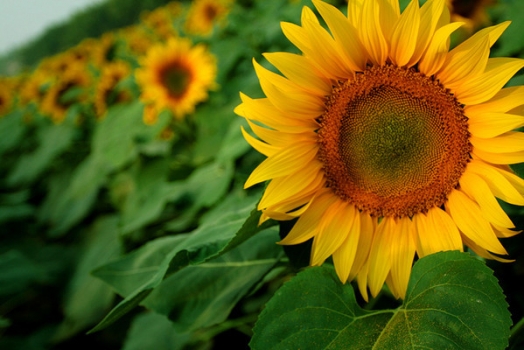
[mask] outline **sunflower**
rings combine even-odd
[[[141,61],[141,66],[136,73],[136,79],[142,90],[140,98],[146,105],[155,104],[155,110],[170,109],[178,119],[185,115],[193,112],[196,104],[207,99],[209,90],[215,87],[216,67],[215,58],[209,53],[204,45],[200,44],[193,47],[190,40],[183,38],[172,38],[165,44],[159,44],[152,47]]]
[[[182,5],[179,3],[174,3],[168,7],[160,7],[150,12],[144,13],[141,16],[141,23],[154,33],[153,34],[157,36],[163,40],[167,40],[168,38],[173,36],[177,36],[177,31],[173,25],[174,18],[178,16],[182,13]]]
[[[385,281],[395,298],[404,298],[414,258],[448,250],[463,250],[464,244],[484,258],[508,261],[499,256],[508,254],[498,239],[515,235],[514,226],[495,198],[517,205],[524,205],[524,181],[511,172],[507,165],[524,161],[524,134],[514,130],[524,125],[524,87],[502,87],[524,64],[523,59],[489,58],[490,48],[508,26],[507,22],[480,31],[450,51],[449,35],[463,24],[450,22],[450,15],[444,0],[429,0],[421,7],[413,0],[401,14],[397,0],[377,1],[349,1],[347,17],[334,7],[319,0],[312,0],[330,31],[324,28],[310,8],[303,7],[301,26],[282,22],[283,33],[303,54],[269,53],[264,57],[283,74],[272,72],[253,62],[266,98],[253,99],[243,94],[235,112],[246,119],[257,138],[242,130],[248,143],[267,158],[251,173],[245,184],[245,188],[270,180],[258,205],[262,220],[298,220],[280,244],[295,245],[312,239],[310,265],[320,265],[331,256],[338,277],[344,283],[355,279],[364,298],[378,295]]]
[[[207,36],[211,34],[215,25],[221,23],[230,11],[231,1],[229,0],[195,0],[191,6],[187,15],[185,26],[186,31],[191,34],[196,35]]]
[[[56,123],[61,123],[64,119],[68,109],[72,104],[82,102],[86,99],[85,90],[90,84],[92,79],[84,64],[78,62],[67,68],[63,75],[59,76],[55,80],[45,93],[40,104],[40,109],[42,113],[50,117]]]
[[[13,104],[13,98],[14,100],[13,92],[9,85],[6,82],[7,79],[0,77],[0,117],[4,116],[6,114],[10,111]]]
[[[488,7],[493,6],[497,0],[446,0],[447,5],[451,11],[451,21],[464,22],[464,29],[471,34],[475,30],[484,25],[488,24],[490,21],[486,11]]]
[[[124,44],[126,48],[131,54],[140,56],[145,54],[155,43],[155,39],[141,26],[134,25],[122,29],[117,32],[117,37],[123,40]]]
[[[94,100],[94,105],[96,114],[99,119],[103,118],[107,109],[108,105],[120,102],[129,101],[132,97],[130,92],[122,89],[118,89],[117,86],[121,81],[130,75],[131,69],[127,63],[123,61],[115,61],[110,63],[106,63],[102,68],[99,80],[96,86]]]

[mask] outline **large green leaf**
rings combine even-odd
[[[121,259],[94,271],[94,275],[102,279],[118,291],[128,292],[122,295],[126,298],[116,306],[91,332],[105,328],[137,305],[159,285],[166,276],[177,271],[190,264],[199,264],[222,254],[237,246],[255,234],[268,227],[271,223],[264,225],[258,226],[260,212],[253,209],[257,198],[246,197],[237,199],[234,208],[229,201],[225,201],[228,210],[223,210],[223,206],[217,206],[214,210],[217,214],[208,216],[209,220],[204,221],[201,226],[190,234],[181,237],[161,238],[160,240],[168,240],[172,245],[167,252],[163,243],[150,243],[137,251],[132,257],[126,256]],[[129,275],[134,285],[130,286],[126,280],[121,278],[122,274]],[[152,257],[157,265],[152,264],[148,257]]]
[[[520,51],[520,56],[521,58],[524,54],[521,49],[524,49],[524,43],[522,39],[522,33],[524,29],[524,22],[522,19],[522,14],[524,10],[524,2],[520,0],[506,0],[496,7],[494,11],[499,18],[499,21],[504,21],[508,20],[512,23],[499,39],[495,48],[495,56],[516,56]]]
[[[11,296],[22,291],[35,281],[40,281],[43,275],[44,269],[18,250],[11,250],[0,255],[0,298]]]
[[[19,110],[15,110],[10,113],[0,118],[0,156],[5,152],[10,150],[16,146],[19,142],[21,138],[24,134],[27,128],[23,121],[22,116],[23,112]]]
[[[49,236],[56,237],[64,234],[72,227],[83,219],[88,213],[95,202],[100,188],[106,182],[107,167],[91,154],[77,167],[74,170],[72,174],[66,173],[60,173],[50,179],[48,194],[45,201],[39,208],[38,216],[40,221],[48,225],[50,229],[48,231]]]
[[[8,184],[12,186],[29,183],[35,180],[51,163],[57,156],[71,145],[76,130],[71,123],[64,123],[57,125],[50,122],[41,126],[38,130],[38,139],[39,147],[33,152],[21,157],[12,171],[9,175],[8,180]]]
[[[179,332],[185,332],[208,327],[226,320],[233,308],[244,295],[276,264],[283,255],[282,248],[275,243],[279,239],[277,230],[271,228],[261,232],[251,239],[238,246],[227,253],[201,264],[185,268],[166,279],[146,298],[143,305],[161,314],[168,316],[174,323],[175,330]]]
[[[122,349],[125,350],[142,350],[146,349],[163,350],[183,350],[191,338],[191,334],[186,333],[182,334],[175,331],[171,322],[164,316],[151,312],[147,312],[139,315],[134,319]]]
[[[144,226],[158,217],[161,213],[167,201],[171,195],[172,187],[167,181],[167,172],[169,169],[168,159],[162,158],[138,168],[134,173],[130,173],[127,179],[131,182],[126,185],[129,189],[125,195],[121,209],[122,213],[121,217],[122,233],[124,234]]]
[[[85,240],[82,245],[83,249],[74,273],[67,287],[64,303],[64,319],[58,328],[54,340],[61,340],[69,337],[95,323],[107,312],[110,307],[115,295],[109,286],[102,281],[90,275],[92,270],[119,256],[121,249],[119,239],[118,216],[99,217],[87,232]]]
[[[341,284],[331,266],[308,268],[283,286],[266,306],[255,327],[251,345],[253,349],[385,349],[413,349],[417,348],[434,349],[504,349],[508,344],[509,331],[511,320],[503,293],[491,271],[485,264],[467,253],[445,252],[431,255],[419,260],[414,266],[405,300],[402,306],[393,310],[366,311],[360,308],[356,302],[352,286]]]

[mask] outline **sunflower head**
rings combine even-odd
[[[45,91],[40,104],[40,109],[44,114],[49,116],[55,123],[59,123],[63,121],[70,106],[75,103],[83,102],[87,99],[86,90],[91,83],[92,77],[85,68],[85,65],[78,62],[76,65],[69,67],[63,75],[59,76],[51,82],[49,88]]]
[[[485,25],[489,24],[490,20],[487,11],[487,9],[495,4],[497,0],[445,0],[451,12],[451,20],[457,22],[464,22],[464,28],[470,35],[475,30]]]
[[[4,116],[6,114],[10,111],[12,104],[13,100],[13,96],[11,88],[10,90],[7,85],[3,83],[3,79],[0,79],[0,117]]]
[[[151,48],[141,63],[141,68],[137,70],[136,77],[142,90],[141,99],[145,104],[154,104],[157,110],[168,109],[172,111],[177,118],[181,118],[185,115],[193,112],[196,104],[207,99],[209,90],[215,87],[216,67],[215,59],[203,45],[192,46],[191,42],[187,39],[181,38],[174,38],[168,41],[166,45],[160,44]]]
[[[452,22],[444,0],[429,0],[421,7],[413,0],[402,13],[397,0],[371,1],[349,1],[347,15],[321,0],[312,0],[327,27],[322,25],[311,9],[303,8],[301,24],[281,23],[284,34],[302,53],[268,53],[264,57],[283,74],[274,73],[253,62],[266,98],[254,99],[241,94],[242,103],[234,111],[246,119],[256,137],[243,130],[246,141],[267,157],[250,175],[245,187],[269,181],[257,208],[262,212],[261,221],[299,219],[280,244],[298,244],[312,239],[310,265],[320,265],[331,256],[341,282],[356,280],[364,298],[378,295],[385,281],[395,298],[404,298],[414,258],[446,250],[462,250],[465,244],[482,257],[504,261],[500,256],[507,254],[499,239],[516,234],[514,226],[496,199],[524,206],[524,181],[512,173],[506,165],[524,161],[524,135],[514,129],[524,126],[524,87],[503,88],[507,81],[524,66],[524,60],[509,58],[489,58],[490,49],[509,23],[483,29],[453,49],[449,49],[450,35],[464,23]]]
[[[215,25],[217,24],[221,24],[229,12],[231,5],[231,0],[195,0],[192,4],[187,15],[185,26],[186,30],[189,34],[207,36],[211,34]]]
[[[103,66],[101,71],[100,76],[95,88],[94,105],[97,118],[103,118],[108,106],[112,104],[131,100],[131,94],[130,92],[117,87],[120,82],[130,75],[131,69],[127,63],[123,61],[117,61],[108,63]]]

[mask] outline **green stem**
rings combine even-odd
[[[521,318],[521,320],[511,328],[510,333],[510,338],[514,337],[517,334],[524,328],[524,318]]]

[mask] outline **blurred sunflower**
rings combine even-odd
[[[440,251],[463,250],[464,243],[482,257],[507,261],[497,256],[508,254],[498,239],[516,234],[514,226],[495,198],[517,205],[524,205],[524,181],[512,173],[506,164],[524,162],[524,134],[513,130],[524,125],[524,87],[502,87],[524,64],[524,60],[511,58],[489,58],[490,48],[508,26],[508,22],[482,30],[449,52],[449,35],[463,24],[450,22],[450,15],[444,0],[429,0],[421,7],[413,0],[401,15],[398,1],[349,1],[347,17],[334,7],[319,0],[312,1],[329,28],[330,33],[323,27],[311,9],[303,7],[301,26],[282,22],[283,32],[290,41],[302,51],[302,55],[287,53],[272,53],[264,55],[283,75],[276,74],[253,62],[266,98],[253,99],[241,94],[242,103],[234,111],[247,120],[252,130],[260,140],[243,131],[246,139],[255,149],[267,157],[249,176],[245,188],[271,179],[258,206],[262,213],[261,222],[268,219],[285,220],[298,219],[289,233],[280,243],[286,245],[298,244],[313,239],[310,265],[320,265],[331,256],[339,279],[344,282],[356,279],[363,298],[378,295],[385,281],[396,298],[404,298],[415,254],[421,257]]]
[[[151,30],[153,34],[157,36],[161,39],[166,40],[173,36],[177,36],[177,31],[173,25],[174,17],[178,16],[182,11],[182,5],[179,3],[175,3],[168,7],[160,7],[150,12],[145,13],[141,15],[141,23]]]
[[[195,0],[189,9],[185,25],[185,30],[192,35],[199,35],[206,36],[211,34],[215,25],[221,23],[229,13],[232,1],[230,0]]]
[[[85,91],[91,83],[92,77],[83,64],[77,63],[76,65],[70,66],[64,74],[57,76],[55,80],[45,93],[40,104],[40,109],[42,113],[49,116],[55,123],[59,123],[63,121],[70,106],[75,103],[83,102],[86,97]]]
[[[451,21],[458,22],[464,22],[464,29],[470,33],[482,26],[489,24],[490,21],[487,13],[487,9],[495,4],[497,0],[446,0],[446,5],[450,8],[451,14]]]
[[[146,105],[154,104],[154,109],[159,111],[165,108],[170,109],[174,114],[176,118],[181,118],[185,115],[193,112],[196,104],[207,99],[209,90],[215,87],[216,67],[215,59],[202,44],[192,46],[190,40],[183,38],[172,38],[165,44],[159,44],[152,47],[141,61],[141,67],[136,72],[136,79],[142,90],[140,98]]]
[[[107,32],[100,37],[96,42],[97,44],[93,46],[93,49],[91,53],[91,61],[96,67],[100,67],[104,65],[104,64],[113,60],[117,44],[116,37],[114,32]]]
[[[49,73],[42,69],[37,68],[26,77],[23,81],[20,87],[19,92],[19,100],[22,105],[26,105],[30,103],[34,103],[39,104],[41,101],[45,93],[45,88],[53,78]]]
[[[132,96],[129,91],[118,89],[117,86],[121,81],[130,75],[131,71],[130,65],[123,61],[117,61],[105,64],[102,68],[98,82],[95,88],[94,105],[97,118],[103,118],[108,107],[108,105],[131,100]]]
[[[0,117],[1,117],[8,113],[10,110],[13,104],[14,94],[13,96],[13,91],[10,85],[7,80],[8,79],[2,78],[0,76]]]
[[[129,26],[118,31],[117,36],[123,40],[126,47],[132,54],[137,55],[143,55],[154,45],[155,41],[144,29],[143,27],[137,26]]]

